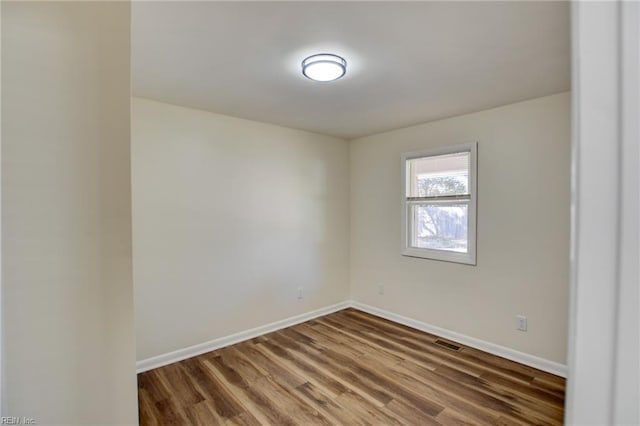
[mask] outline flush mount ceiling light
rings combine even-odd
[[[334,54],[316,54],[305,58],[302,62],[302,73],[308,78],[315,81],[324,82],[334,81],[345,75],[346,71],[346,60]]]

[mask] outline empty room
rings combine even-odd
[[[640,10],[637,2],[511,2],[211,1],[1,2],[2,67],[2,266],[0,423],[68,425],[631,425],[639,423],[638,278],[638,137]]]

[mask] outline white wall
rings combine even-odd
[[[132,118],[133,222],[134,271],[137,343],[137,358],[141,360],[330,305],[348,299],[349,257],[348,142],[311,133],[160,103],[134,97]],[[304,286],[304,299],[297,300],[298,286]]]
[[[569,274],[570,138],[570,97],[567,92],[542,98],[354,140],[350,145],[351,201],[351,294],[353,299],[394,313],[562,364],[566,361]],[[477,266],[473,266],[401,256],[401,209],[400,156],[402,152],[465,143],[478,141],[478,173]],[[515,331],[515,314],[527,315],[529,322],[529,332]],[[385,284],[385,295],[378,295],[377,283]]]
[[[2,218],[4,393],[3,415],[33,417],[38,424],[131,424],[137,422],[131,255],[130,185],[130,4],[126,2],[2,2]]]

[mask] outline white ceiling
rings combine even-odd
[[[234,116],[286,126],[349,139],[437,119],[466,113],[568,90],[570,85],[569,5],[563,2],[178,2],[133,2],[132,58],[134,95]],[[348,61],[347,76],[331,83],[317,83],[302,77],[300,63],[307,55],[325,52],[337,53]]]

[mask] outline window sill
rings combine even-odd
[[[414,248],[405,248],[401,251],[403,256],[450,262],[476,266],[476,262],[475,255],[471,253],[462,253],[439,250]]]

